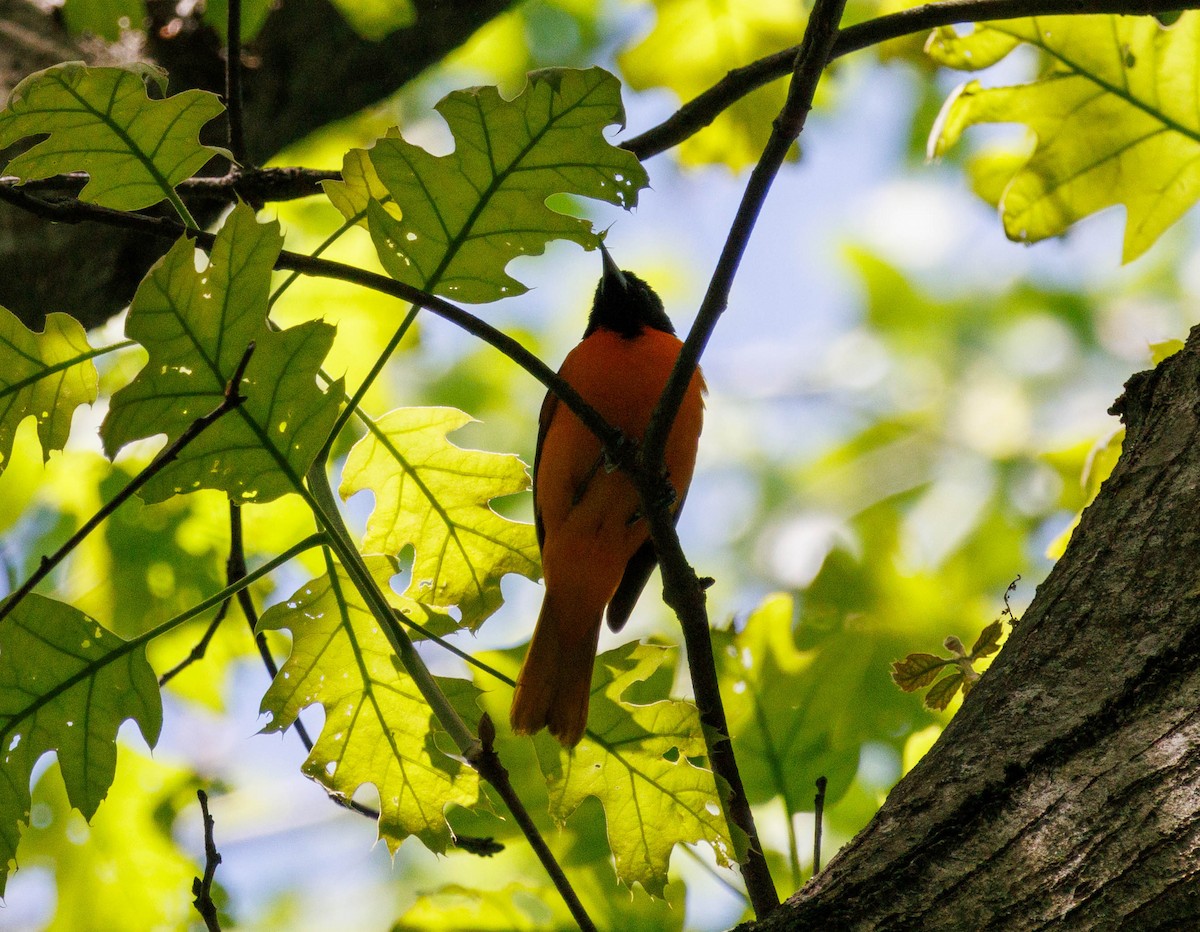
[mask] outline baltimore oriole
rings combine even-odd
[[[509,720],[517,734],[533,734],[545,726],[565,747],[575,747],[584,733],[601,621],[607,607],[608,624],[615,632],[625,624],[657,561],[635,489],[627,474],[606,464],[598,438],[552,393],[547,394],[541,409],[533,475],[534,510],[546,592],[534,634],[518,678]],[[601,244],[604,265],[583,339],[568,355],[558,373],[613,426],[640,442],[682,346],[656,292],[636,275],[619,269]],[[704,381],[698,370],[693,375],[668,439],[664,463],[675,494],[675,511],[681,506],[692,477],[703,414]]]

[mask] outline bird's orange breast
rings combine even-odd
[[[629,478],[620,471],[607,471],[600,461],[601,449],[598,439],[565,405],[557,404],[542,441],[534,484],[535,505],[544,529],[543,568],[548,590],[560,579],[568,579],[577,599],[603,608],[615,590],[627,561],[647,537],[646,523],[638,519],[638,496]],[[601,328],[580,343],[565,359],[559,373],[610,423],[632,439],[641,440],[682,345],[676,336],[649,327],[631,340]],[[664,465],[679,498],[685,493],[692,477],[703,412],[703,380],[698,371],[692,378],[668,440]]]

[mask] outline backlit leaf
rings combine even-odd
[[[500,579],[509,572],[537,579],[540,565],[533,526],[503,518],[488,506],[492,499],[524,491],[529,487],[525,465],[515,456],[460,449],[448,441],[446,435],[470,423],[471,417],[453,408],[399,408],[378,419],[374,428],[352,449],[346,461],[340,491],[344,498],[369,488],[377,499],[362,542],[364,551],[397,555],[409,544],[415,547],[412,581],[405,595],[423,604],[442,607],[459,606],[463,624],[475,628],[501,605]]]
[[[948,664],[947,660],[932,654],[919,652],[909,654],[903,660],[892,663],[891,677],[898,687],[906,692],[912,692],[929,685]]]
[[[376,173],[399,207],[400,220],[375,200],[369,205],[369,226],[383,266],[395,279],[462,301],[487,302],[525,292],[524,286],[503,272],[509,260],[521,255],[541,255],[548,241],[565,238],[591,248],[597,240],[589,222],[548,208],[546,199],[557,194],[580,195],[630,208],[636,205],[638,191],[647,185],[647,175],[633,155],[610,144],[602,132],[611,125],[625,123],[619,81],[601,68],[582,70],[557,69],[531,73],[527,88],[513,100],[504,100],[494,86],[453,91],[436,106],[456,138],[454,153],[436,157],[392,132],[368,152]]]
[[[166,74],[148,65],[132,65],[125,68],[88,67],[76,61],[47,68],[22,80],[13,91],[6,110],[0,112],[0,150],[30,136],[49,134],[46,138],[10,161],[2,172],[29,181],[75,171],[87,172],[91,178],[79,196],[83,201],[121,210],[139,210],[173,196],[173,189],[223,150],[198,143],[199,129],[225,109],[216,94],[192,89],[168,98],[152,100],[147,96],[147,81],[152,81],[165,92]]]
[[[765,599],[750,615],[739,633],[715,632],[715,647],[722,671],[727,716],[749,798],[755,804],[781,795],[789,812],[812,810],[813,784],[819,776],[827,777],[827,800],[832,803],[845,794],[858,766],[861,732],[846,727],[855,712],[838,709],[852,692],[861,686],[862,666],[871,661],[870,655],[843,642],[828,642],[817,649],[798,650],[793,629],[795,610],[792,596],[778,593]]]
[[[598,656],[592,682],[588,729],[582,742],[569,753],[544,731],[535,738],[539,762],[548,783],[551,816],[561,824],[591,795],[604,805],[610,846],[619,880],[628,885],[640,882],[650,894],[663,897],[671,852],[676,844],[706,842],[712,846],[719,863],[728,865],[733,850],[719,802],[713,772],[692,762],[707,755],[697,709],[691,702],[668,699],[637,705],[622,698],[631,687],[650,678],[669,659],[670,649],[656,645],[629,643]]]
[[[1200,91],[1200,15],[1189,11],[1169,30],[1148,16],[1061,16],[977,24],[966,35],[946,26],[933,34],[928,49],[937,61],[968,71],[993,65],[1023,42],[1043,52],[1051,64],[1039,80],[1019,86],[986,88],[974,80],[953,92],[930,135],[930,155],[939,155],[955,144],[966,127],[986,123],[1022,123],[1037,136],[1037,146],[1005,185],[999,201],[1006,233],[1013,240],[1031,242],[1060,234],[1082,217],[1121,203],[1126,207],[1125,262],[1138,257],[1200,197],[1200,116],[1193,105]]]
[[[291,654],[262,700],[261,710],[272,717],[265,731],[278,732],[290,726],[305,707],[320,702],[326,714],[322,732],[301,770],[333,792],[350,799],[360,786],[373,783],[380,796],[379,834],[393,852],[407,836],[415,835],[432,850],[443,853],[452,837],[443,812],[451,803],[470,808],[481,799],[476,771],[440,749],[439,740],[449,743],[426,702],[397,659],[391,645],[341,567],[337,567],[262,614],[259,631],[289,629],[294,637]],[[467,681],[439,678],[439,683],[460,709],[472,706],[477,690]],[[386,560],[375,558],[372,570],[385,578],[391,572]]]
[[[955,672],[940,679],[927,693],[924,700],[926,707],[933,710],[944,711],[961,688],[966,693],[969,688],[962,672]]]
[[[179,893],[191,889],[191,879],[204,871],[195,861],[199,849],[188,855],[171,833],[179,808],[198,809],[195,792],[201,779],[182,768],[148,757],[122,744],[109,798],[86,826],[68,800],[58,767],[49,767],[34,786],[31,825],[23,830],[19,852],[22,867],[51,867],[55,880],[54,916],[41,932],[96,932],[121,929],[187,929],[195,914],[189,898]]]
[[[88,345],[83,328],[76,320],[63,313],[48,313],[44,331],[40,334],[30,331],[10,312],[0,306],[0,473],[8,465],[17,428],[27,416],[36,417],[43,458],[47,459],[51,450],[61,450],[68,438],[73,412],[78,405],[96,401],[98,380],[91,358],[95,355]]]
[[[156,743],[162,724],[162,708],[156,677],[145,658],[144,646],[122,640],[73,607],[30,593],[0,625],[0,768],[0,894],[6,881],[8,861],[15,856],[20,824],[30,822],[30,782],[34,766],[45,752],[56,751],[70,803],[89,820],[111,787],[116,763],[116,735],[121,722],[134,718],[151,747]]]
[[[760,0],[754,3],[720,2],[709,0],[655,0],[656,21],[653,29],[642,41],[619,55],[620,68],[632,87],[639,90],[661,87],[672,89],[682,102],[691,100],[724,77],[731,69],[797,44],[804,30],[805,5],[787,0]],[[757,161],[786,95],[786,84],[779,80],[748,95],[720,113],[711,124],[679,146],[680,159],[690,164],[724,164],[737,171]]]
[[[173,441],[196,419],[216,408],[249,343],[256,345],[239,389],[246,402],[205,431],[177,459],[145,485],[139,494],[150,503],[200,488],[220,489],[241,502],[268,501],[295,490],[333,425],[341,393],[339,383],[325,393],[316,386],[316,373],[332,342],[335,330],[324,322],[309,322],[277,333],[267,330],[266,313],[270,273],[282,243],[277,223],[257,224],[251,208],[241,204],[228,218],[214,245],[208,267],[197,273],[192,242],[185,236],[154,266],[136,293],[126,324],[126,333],[147,348],[150,359],[132,383],[115,393],[101,432],[109,456],[131,441],[163,433]]]

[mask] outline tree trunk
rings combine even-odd
[[[1200,328],[1194,329],[1185,350],[1131,379],[1113,409],[1128,427],[1120,462],[1084,515],[1066,553],[1054,568],[997,658],[926,757],[895,787],[877,816],[821,873],[766,921],[741,927],[756,932],[778,929],[1030,929],[1200,929],[1200,383]]]

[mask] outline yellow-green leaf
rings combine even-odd
[[[944,106],[930,137],[930,155],[939,155],[955,144],[967,126],[986,123],[1023,123],[1037,136],[1037,145],[1004,186],[999,202],[1007,236],[1028,243],[1061,234],[1077,220],[1118,203],[1126,206],[1125,262],[1137,258],[1200,197],[1200,117],[1193,103],[1200,93],[1200,14],[1187,12],[1168,30],[1151,17],[1113,16],[1061,16],[978,24],[966,35],[946,26],[933,35],[927,48],[937,61],[952,67],[971,70],[994,64],[1023,42],[1041,51],[1051,63],[1040,79],[1025,85],[986,88],[974,80],[958,88]]]
[[[239,204],[218,234],[207,269],[196,272],[193,242],[184,236],[152,269],[135,296],[126,324],[127,335],[146,346],[150,358],[133,383],[115,393],[101,431],[108,456],[133,440],[163,434],[173,441],[198,418],[216,409],[250,342],[256,344],[238,391],[248,400],[209,428],[182,451],[180,457],[149,481],[138,494],[151,503],[200,488],[220,489],[241,502],[264,502],[296,490],[336,418],[341,392],[338,383],[327,393],[316,386],[316,374],[333,340],[334,328],[322,322],[308,322],[277,333],[267,329],[266,314],[271,271],[282,244],[278,223],[258,224],[251,208]]]
[[[442,751],[438,741],[448,741],[416,686],[399,663],[388,640],[341,567],[330,566],[330,573],[308,584],[263,614],[258,631],[289,629],[293,636],[292,652],[262,700],[261,710],[272,717],[265,731],[278,732],[290,726],[305,707],[319,702],[326,712],[323,730],[302,768],[305,774],[348,800],[364,784],[374,784],[380,796],[379,834],[393,852],[407,836],[414,835],[433,851],[444,852],[452,837],[444,813],[449,804],[471,807],[480,801],[479,777],[470,766]],[[439,678],[439,683],[460,709],[471,708],[478,691],[467,681]],[[386,561],[376,557],[371,570],[385,579],[391,570]]]
[[[663,897],[671,852],[676,844],[705,842],[711,845],[720,864],[729,864],[732,847],[712,771],[692,762],[707,757],[697,708],[688,701],[666,699],[639,705],[622,698],[629,688],[651,677],[670,657],[671,649],[656,645],[629,643],[598,656],[593,674],[587,734],[574,751],[566,751],[544,731],[535,740],[539,763],[548,783],[551,816],[562,823],[591,795],[603,804],[617,877],[626,884],[641,883],[649,894]]]
[[[60,313],[47,314],[44,331],[39,334],[29,330],[5,308],[0,307],[0,473],[9,461],[16,430],[28,415],[36,418],[44,459],[48,458],[50,451],[62,449],[68,438],[73,412],[78,405],[96,401],[98,380],[95,368],[90,361],[96,354],[89,346],[82,326],[70,316]]]
[[[489,507],[490,500],[528,489],[526,466],[516,456],[461,449],[448,441],[446,435],[472,422],[470,416],[453,408],[400,408],[379,418],[370,432],[352,449],[346,461],[340,491],[344,498],[369,488],[375,497],[375,506],[369,518],[363,541],[364,551],[397,555],[410,544],[415,548],[412,581],[405,595],[425,605],[460,608],[463,625],[475,628],[503,603],[499,582],[506,573],[517,573],[536,580],[541,568],[533,526],[503,518]]]
[[[970,688],[963,673],[956,672],[948,675],[939,680],[926,694],[924,701],[926,707],[933,710],[944,711],[961,688],[965,694]]]
[[[913,692],[931,684],[939,672],[945,668],[950,661],[932,654],[919,652],[909,654],[903,660],[892,663],[891,676],[896,685],[905,692]]]
[[[14,88],[6,109],[0,112],[0,150],[30,136],[50,135],[10,161],[2,172],[29,181],[75,171],[84,171],[91,177],[79,196],[83,201],[121,210],[138,210],[175,197],[174,188],[223,150],[198,143],[199,129],[225,109],[216,94],[191,89],[168,98],[153,100],[147,96],[147,81],[152,81],[165,92],[166,74],[148,65],[90,68],[78,62],[57,65],[26,77]]]
[[[696,97],[737,67],[798,43],[805,24],[805,6],[793,0],[759,0],[754,3],[704,0],[655,0],[656,21],[653,30],[637,44],[619,55],[620,66],[631,87],[642,90],[664,86],[674,91],[682,102]],[[706,128],[683,143],[679,149],[681,160],[691,164],[724,164],[737,171],[758,160],[785,97],[786,85],[780,81],[751,93],[723,111]]]
[[[155,745],[162,725],[161,697],[154,672],[146,661],[144,645],[123,641],[71,606],[31,593],[0,624],[0,783],[0,894],[7,878],[8,864],[16,852],[20,823],[29,823],[31,778],[34,766],[45,752],[56,751],[70,803],[89,820],[108,792],[115,771],[117,730],[123,721],[134,718],[149,745]]]
[[[122,744],[109,797],[88,824],[71,808],[58,767],[49,767],[34,787],[30,826],[22,831],[19,857],[23,867],[51,867],[54,873],[54,916],[41,932],[95,932],[124,929],[187,929],[196,914],[188,896],[180,895],[204,869],[195,859],[204,855],[197,846],[190,855],[180,845],[191,844],[191,837],[177,841],[172,835],[173,823],[181,807],[196,811],[199,778],[179,767],[163,763]]]
[[[746,793],[753,804],[782,796],[788,812],[811,810],[815,780],[823,775],[828,780],[827,801],[834,802],[846,792],[858,767],[861,735],[846,723],[846,693],[829,686],[837,682],[844,691],[859,673],[856,665],[869,662],[861,650],[842,651],[843,646],[802,651],[797,648],[793,628],[795,612],[793,596],[773,593],[752,612],[738,633],[714,632],[714,642],[721,668],[727,717],[740,762]]]
[[[568,239],[592,249],[597,239],[588,221],[551,210],[545,201],[556,194],[578,195],[632,208],[648,178],[635,156],[610,144],[603,134],[607,127],[625,122],[618,80],[603,69],[555,69],[530,74],[528,87],[513,100],[504,100],[494,86],[455,91],[436,105],[455,138],[455,151],[446,156],[434,156],[391,132],[369,151],[372,166],[400,209],[400,220],[373,199],[368,210],[369,227],[383,266],[395,279],[459,300],[484,303],[525,292],[525,287],[503,271],[508,262],[520,255],[541,255],[551,239]]]

